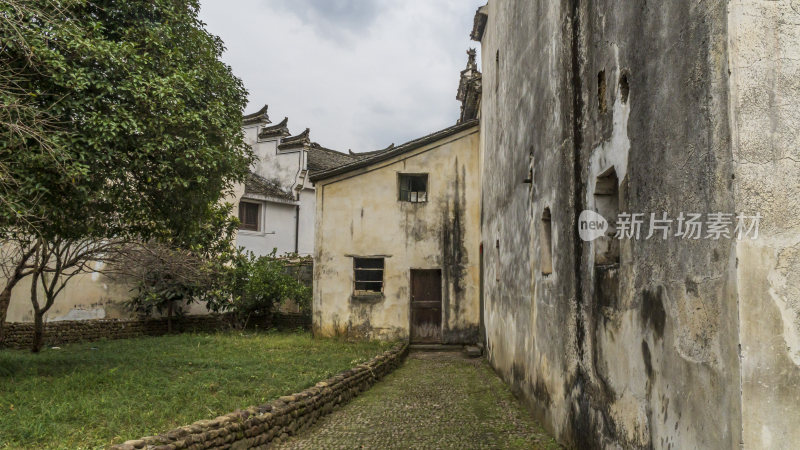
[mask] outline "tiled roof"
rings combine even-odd
[[[278,146],[278,150],[283,150],[307,146],[311,144],[310,138],[309,137],[310,133],[310,129],[306,128],[303,132],[297,135],[284,138]]]
[[[488,19],[488,2],[487,5],[484,5],[478,8],[474,17],[473,28],[470,35],[470,38],[475,41],[481,41],[483,37],[484,32]]]
[[[243,116],[243,125],[250,125],[260,123],[271,123],[267,113],[268,105],[264,105],[261,109],[253,113],[249,114]]]
[[[354,156],[323,147],[316,143],[312,143],[308,151],[308,157],[307,166],[312,176],[317,173],[335,168],[359,160]]]
[[[278,136],[285,137],[290,135],[288,128],[288,117],[285,117],[280,123],[267,127],[261,129],[258,134],[259,139]]]
[[[245,183],[245,195],[250,194],[262,195],[268,197],[288,201],[294,201],[296,200],[293,194],[282,189],[277,181],[267,179],[261,176],[251,172],[248,176]]]
[[[357,159],[363,159],[375,156],[377,154],[392,150],[396,145],[393,143],[388,146],[388,147],[381,149],[373,151],[353,153],[351,149],[349,152],[350,156]]]
[[[386,149],[376,152],[369,157],[356,159],[353,162],[317,172],[312,174],[310,178],[314,182],[370,165],[413,150],[468,129],[475,127],[480,123],[477,119],[472,119],[452,126],[411,141],[396,147],[391,146]]]

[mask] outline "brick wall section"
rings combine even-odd
[[[168,333],[168,324],[166,319],[147,319],[113,320],[98,319],[97,320],[46,322],[44,341],[46,345],[59,345],[77,342],[96,341],[102,339],[120,339],[144,336],[160,336]],[[232,328],[233,316],[226,314],[218,315],[188,316],[173,320],[173,330],[177,332],[211,332]],[[247,323],[247,328],[301,328],[310,329],[311,319],[308,315],[287,313],[277,313],[271,316],[251,317]],[[2,347],[17,348],[30,348],[33,332],[33,323],[6,323],[6,336]]]
[[[178,428],[165,434],[128,441],[111,448],[118,450],[148,449],[152,450],[207,449],[234,449],[267,448],[307,429],[318,419],[370,387],[401,364],[408,352],[408,344],[400,344],[365,363],[343,372],[299,393],[282,397],[268,404],[237,411],[211,420],[201,420],[191,425]]]

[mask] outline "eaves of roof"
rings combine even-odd
[[[439,140],[456,134],[462,131],[478,126],[479,121],[476,119],[460,123],[408,142],[396,147],[390,147],[386,150],[367,158],[359,159],[355,162],[315,173],[310,176],[310,180],[314,182],[325,179],[371,165],[414,150]]]
[[[261,109],[253,113],[249,114],[243,116],[243,125],[250,125],[254,124],[263,123],[269,124],[271,122],[268,116],[268,105],[264,105]]]

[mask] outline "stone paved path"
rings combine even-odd
[[[559,447],[530,416],[483,359],[465,359],[458,353],[412,353],[401,367],[344,407],[323,418],[306,432],[285,442],[277,447],[282,449],[377,448],[457,448],[461,449],[484,448],[518,448],[555,449]]]

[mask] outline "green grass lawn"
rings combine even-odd
[[[210,419],[237,409],[265,403],[279,396],[299,391],[388,349],[389,343],[348,343],[336,340],[312,339],[308,333],[264,332],[230,332],[215,334],[187,334],[67,345],[59,349],[45,349],[38,355],[16,350],[0,350],[0,448],[97,448],[147,435],[159,434],[201,419]]]

